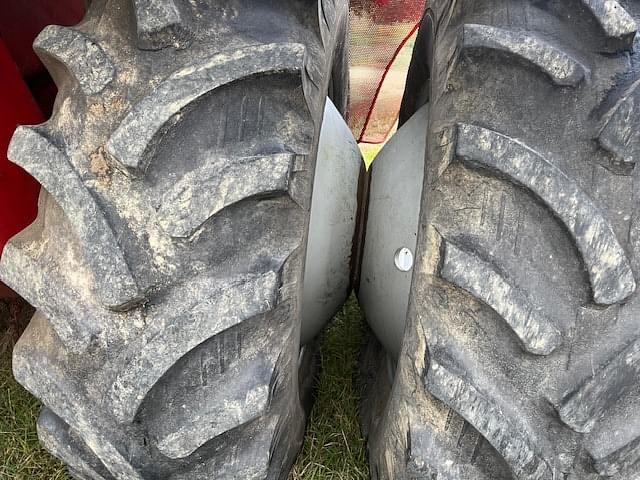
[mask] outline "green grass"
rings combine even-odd
[[[361,436],[357,411],[358,399],[353,380],[357,372],[358,355],[363,333],[363,321],[356,301],[352,296],[326,332],[321,354],[322,370],[319,381],[317,400],[312,411],[303,448],[290,476],[290,480],[356,480],[369,478],[364,441]],[[39,446],[35,425],[40,406],[37,400],[16,383],[12,376],[10,347],[6,332],[8,328],[6,318],[0,318],[0,338],[4,336],[4,342],[0,342],[0,480],[70,480],[64,466]],[[0,317],[9,313],[0,309]]]
[[[35,423],[39,410],[39,402],[17,384],[11,375],[11,356],[10,349],[5,348],[0,355],[0,479],[7,480],[68,480],[65,467],[40,447],[35,428]]]
[[[35,423],[40,407],[39,402],[14,381],[11,370],[11,351],[13,344],[25,326],[32,314],[32,309],[23,302],[16,300],[0,300],[0,480],[65,480],[69,478],[64,467],[40,447],[35,428]]]
[[[369,478],[365,444],[361,435],[358,414],[358,396],[354,386],[358,367],[358,357],[363,338],[363,326],[362,317],[355,298],[352,296],[327,331],[321,354],[321,375],[319,381],[317,399],[312,412],[303,448],[289,480],[356,480]]]
[[[374,160],[376,156],[382,148],[384,144],[360,144],[360,150],[361,150],[366,167],[369,169]]]

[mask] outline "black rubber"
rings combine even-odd
[[[371,374],[364,405],[373,479],[595,480],[600,478],[633,479],[640,475],[640,302],[636,287],[640,272],[640,192],[636,162],[640,148],[640,55],[633,51],[640,12],[640,1],[586,0],[434,0],[429,2],[414,52],[402,114],[404,122],[425,102],[430,102],[425,177],[415,266],[403,348],[392,375],[384,364],[393,364],[375,344],[370,345],[364,364]]]
[[[0,277],[38,310],[13,352],[14,377],[45,404],[37,427],[44,446],[68,464],[77,479],[285,479],[302,441],[313,361],[312,346],[300,351],[300,304],[311,194],[318,139],[327,93],[345,111],[347,4],[338,0],[265,2],[261,0],[94,0],[84,21],[74,28],[47,26],[34,43],[60,89],[53,115],[44,125],[17,129],[8,155],[44,185],[37,221],[7,243],[0,265]]]

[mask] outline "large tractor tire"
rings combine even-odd
[[[364,404],[373,479],[529,480],[567,480],[632,479],[640,477],[640,301],[636,289],[640,271],[640,186],[636,164],[640,150],[640,54],[635,52],[639,0],[482,0],[468,1],[430,0],[413,55],[401,118],[409,129],[420,123],[426,143],[411,170],[425,173],[417,180],[422,201],[414,220],[415,261],[406,296],[407,313],[396,328],[405,333],[395,345],[387,323],[371,322],[382,346],[371,343],[363,363],[371,374]],[[384,183],[374,173],[370,198],[385,198]],[[378,278],[363,269],[360,290]],[[387,215],[388,223],[404,213],[397,207]],[[412,262],[401,259],[400,265],[409,268]],[[387,230],[395,233],[395,224],[387,223]],[[393,257],[379,259],[393,265]],[[369,211],[369,221],[380,217]]]
[[[327,94],[342,111],[346,102],[346,59],[347,5],[339,0],[265,2],[261,0],[94,0],[84,21],[74,28],[47,27],[34,44],[59,88],[53,117],[43,125],[18,128],[10,145],[9,158],[32,174],[43,186],[37,221],[8,242],[0,263],[0,277],[38,310],[14,350],[13,368],[16,379],[44,403],[37,430],[45,447],[67,463],[76,479],[284,479],[302,442],[305,419],[299,382],[306,386],[313,355],[300,347],[302,286],[316,154]]]

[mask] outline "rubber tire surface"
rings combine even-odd
[[[38,310],[14,350],[13,367],[16,379],[44,403],[37,430],[45,447],[68,464],[74,477],[85,479],[285,479],[303,438],[308,379],[297,376],[313,366],[312,347],[300,350],[300,302],[315,158],[326,95],[344,110],[346,60],[347,4],[337,0],[268,2],[248,0],[199,1],[163,0],[95,0],[83,22],[74,28],[48,26],[33,44],[60,88],[52,118],[42,125],[17,129],[8,155],[44,185],[37,221],[10,241],[0,263],[0,277]]]
[[[365,371],[382,373],[370,376],[364,404],[372,474],[375,479],[454,479],[583,480],[636,478],[640,473],[640,306],[636,286],[640,264],[638,154],[640,147],[640,57],[633,49],[640,10],[639,1],[583,0],[489,0],[457,1],[433,0],[428,6],[414,52],[401,118],[404,122],[426,101],[430,102],[425,174],[416,257],[403,347],[391,376],[383,365],[390,359],[372,342],[364,357]]]

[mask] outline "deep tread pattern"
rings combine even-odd
[[[169,46],[180,47],[187,33],[183,16],[174,0],[133,0],[135,11],[139,48],[150,50],[158,50]]]
[[[63,421],[78,434],[82,441],[91,447],[93,452],[108,469],[115,478],[120,479],[143,480],[143,478],[107,438],[107,432],[97,430],[91,419],[90,407],[82,402],[80,389],[66,378],[59,352],[65,351],[46,322],[48,321],[37,311],[35,316],[14,348],[12,365],[14,377],[29,391],[44,402]]]
[[[376,480],[406,480],[439,478],[509,480],[536,479],[592,480],[637,478],[640,473],[640,301],[636,289],[640,255],[639,178],[635,165],[640,149],[639,123],[640,62],[636,24],[640,16],[640,0],[478,0],[472,1],[430,0],[414,48],[400,120],[406,122],[428,102],[423,190],[408,310],[400,354],[381,351],[366,368],[373,378],[366,387],[364,408],[372,476]],[[555,330],[557,342],[547,355],[533,355],[512,324],[522,325],[530,312]]]
[[[218,157],[202,170],[185,175],[165,196],[158,212],[159,223],[170,236],[177,238],[186,238],[191,236],[209,219],[226,207],[242,200],[253,196],[287,192],[291,175],[295,167],[296,155],[287,153],[281,154],[235,158]],[[258,106],[258,120],[260,117],[260,106]]]
[[[115,77],[115,68],[112,62],[99,45],[89,38],[83,33],[73,29],[59,26],[48,26],[36,38],[33,45],[36,52],[45,57],[50,57],[63,64],[77,82],[83,92],[87,95],[99,94]]]
[[[603,457],[597,457],[591,454],[594,458],[594,467],[599,474],[606,477],[612,477],[615,475],[624,473],[628,469],[634,466],[640,459],[640,437],[638,437],[622,447]]]
[[[578,185],[559,169],[533,149],[516,140],[486,128],[468,124],[458,124],[457,155],[465,161],[494,171],[525,187],[543,201],[564,224],[571,234],[582,256],[590,277],[594,301],[599,304],[608,305],[622,302],[635,291],[636,285],[632,270],[625,252],[619,243],[611,226],[591,199]]]
[[[6,246],[4,251],[5,261],[0,264],[0,275],[8,286],[20,286],[22,278],[26,277],[34,279],[26,289],[21,289],[21,295],[48,318],[58,336],[70,352],[79,353],[86,351],[90,345],[93,337],[98,334],[101,321],[96,325],[89,325],[79,320],[88,317],[92,314],[80,300],[82,296],[66,280],[58,271],[52,271],[51,265],[46,264],[28,255],[25,250],[21,249],[11,243]],[[55,298],[45,303],[40,300],[51,295],[52,289],[56,293]]]
[[[517,31],[493,27],[488,25],[466,24],[464,28],[464,48],[469,49],[475,49],[499,51],[508,54],[510,58],[516,58],[525,63],[531,64],[542,71],[557,85],[575,87],[585,79],[587,72],[586,68],[570,55],[543,39],[533,35]]]
[[[137,302],[142,298],[116,237],[101,208],[73,168],[66,154],[49,139],[44,132],[35,127],[19,127],[12,138],[8,154],[11,161],[19,165],[36,178],[55,199],[66,212],[71,223],[85,250],[86,256],[93,269],[103,303],[108,307],[117,310],[124,309]]]
[[[636,160],[640,155],[640,133],[636,127],[640,121],[640,80],[636,80],[623,94],[614,105],[604,116],[605,122],[597,138],[600,146],[612,154],[616,162],[635,168]]]
[[[346,98],[346,84],[335,72],[346,72],[347,2],[339,1],[311,2],[250,0],[211,2],[167,0],[125,0],[92,3],[82,24],[70,29],[51,27],[40,36],[41,54],[60,87],[53,117],[43,126],[18,128],[11,146],[11,157],[44,184],[37,221],[10,240],[0,261],[0,275],[38,308],[35,316],[14,350],[14,376],[45,405],[39,428],[44,445],[69,465],[72,476],[102,480],[195,479],[246,479],[275,480],[285,478],[303,441],[306,406],[316,366],[312,355],[300,357],[302,287],[315,163],[328,87],[340,99]]]
[[[183,312],[169,309],[162,316],[165,322],[159,322],[146,330],[144,335],[133,341],[121,360],[123,367],[110,389],[110,395],[115,416],[122,422],[132,422],[142,402],[152,388],[168,369],[187,353],[206,340],[238,324],[243,321],[272,309],[276,305],[278,290],[278,276],[274,271],[259,275],[254,275],[247,278],[222,280],[205,278],[192,283],[189,288],[200,293],[199,298],[205,299],[200,302],[189,305]],[[214,298],[208,298],[207,292],[211,294],[215,292]]]
[[[271,459],[269,448],[264,448],[272,439],[277,437],[278,431],[278,424],[272,423],[261,430],[257,436],[248,438],[243,449],[229,452],[219,456],[217,461],[210,460],[198,464],[187,472],[171,475],[168,480],[209,480],[213,478],[223,480],[234,480],[238,479],[257,480],[268,478]],[[215,476],[211,475],[210,471],[215,471]]]
[[[463,463],[449,450],[442,448],[438,433],[428,425],[414,425],[409,427],[408,436],[408,468],[409,478],[445,480],[458,480],[462,479],[477,480],[490,480],[472,465]]]
[[[592,13],[608,38],[614,42],[612,47],[614,51],[618,49],[632,49],[634,38],[637,31],[637,23],[633,18],[622,6],[617,0],[581,0],[585,7],[589,9]]]
[[[259,355],[256,359],[226,371],[195,403],[201,408],[185,408],[181,405],[170,404],[165,406],[150,432],[156,436],[158,448],[162,453],[170,458],[184,458],[191,454],[207,442],[233,429],[257,419],[267,411],[272,394],[273,380],[276,375],[276,365],[263,355]],[[203,426],[201,418],[212,419]],[[177,418],[179,428],[171,427]],[[237,385],[243,385],[240,390]]]
[[[73,474],[82,478],[98,480],[107,480],[110,476],[108,472],[98,459],[94,457],[92,453],[85,446],[81,446],[68,425],[53,413],[53,412],[46,407],[42,409],[37,422],[37,431],[39,439],[43,446],[56,457],[67,464]],[[90,464],[85,458],[90,458],[93,460]]]
[[[427,389],[435,396],[453,408],[479,431],[498,451],[505,459],[518,479],[537,480],[552,480],[553,472],[535,442],[536,435],[528,426],[519,419],[502,408],[497,402],[481,392],[468,380],[462,377],[453,370],[438,363],[432,357],[429,364],[429,369],[425,382]]]
[[[633,387],[640,374],[640,339],[636,339],[623,350],[601,367],[575,391],[568,394],[559,410],[560,417],[564,423],[580,433],[586,433],[591,431],[608,406],[617,398]]]
[[[301,44],[271,44],[247,47],[234,51],[216,54],[193,67],[187,67],[173,74],[129,112],[107,143],[107,151],[115,160],[120,168],[135,175],[142,175],[148,166],[149,154],[167,122],[189,104],[215,89],[234,81],[257,74],[271,72],[302,72],[305,47]]]
[[[562,338],[560,333],[548,317],[533,306],[525,293],[488,263],[482,260],[475,255],[459,248],[452,243],[445,241],[443,258],[441,266],[440,275],[446,280],[467,291],[489,306],[502,317],[518,337],[527,352],[537,355],[548,355],[561,344]]]

